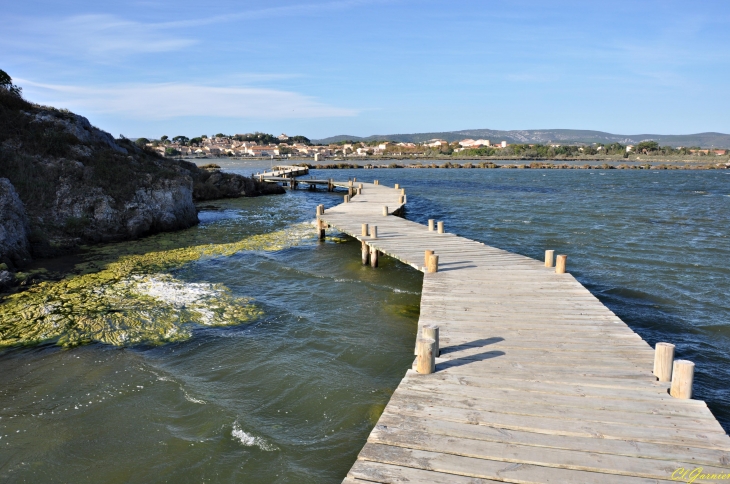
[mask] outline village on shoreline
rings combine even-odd
[[[591,165],[577,166],[576,162],[603,162],[606,167],[622,169],[666,163],[668,168],[679,168],[678,163],[686,163],[692,166],[723,168],[730,166],[730,150],[695,147],[678,147],[660,146],[656,141],[643,141],[635,145],[593,143],[589,144],[510,144],[505,141],[495,143],[485,139],[467,139],[451,142],[441,139],[433,139],[422,143],[382,141],[345,141],[327,144],[315,144],[303,136],[272,135],[263,133],[240,134],[229,137],[220,133],[212,137],[203,136],[195,138],[176,136],[170,140],[166,135],[157,140],[139,138],[134,142],[139,146],[167,157],[191,159],[229,158],[234,159],[272,159],[305,162],[301,164],[314,168],[356,168],[425,168],[581,168],[596,167]],[[500,165],[482,160],[495,160],[513,162]],[[412,161],[404,164],[398,161]]]

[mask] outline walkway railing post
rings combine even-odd
[[[400,187],[398,183],[397,182],[394,186],[394,187],[397,191]]]
[[[670,396],[681,399],[688,399],[692,398],[692,391],[694,371],[695,366],[694,363],[686,360],[676,360],[673,365],[672,380],[670,391]]]
[[[375,248],[371,246],[370,249],[370,264],[372,268],[377,268],[378,266],[378,250]]]
[[[435,340],[428,338],[419,338],[417,341],[417,360],[416,371],[421,374],[430,374],[435,372],[435,347],[436,343]]]
[[[435,254],[433,254],[429,256],[427,267],[427,272],[430,273],[434,273],[438,272],[438,266],[439,256]]]
[[[370,227],[370,238],[373,239],[377,239],[377,226],[374,226]]]
[[[439,221],[437,224],[437,230],[439,234],[443,234],[444,232],[444,223],[443,221]]]
[[[675,350],[675,345],[668,343],[660,342],[655,345],[655,354],[653,374],[657,377],[659,382],[670,382],[672,378],[673,363]]]
[[[432,250],[425,250],[424,263],[424,267],[428,267],[429,261],[430,256],[434,254],[434,251]]]
[[[554,266],[554,250],[546,250],[545,253],[545,267],[546,267],[550,268]]]
[[[349,203],[350,199],[350,195],[348,194],[349,195],[344,195],[344,203]]]
[[[374,180],[374,185],[379,185],[379,180]]]
[[[361,229],[361,234],[363,238],[368,236],[368,225],[367,223],[363,223]]]
[[[388,216],[389,213],[388,208],[387,206],[383,206],[382,209],[382,215],[384,216]]]
[[[363,240],[361,243],[361,253],[362,265],[368,265],[369,263],[369,248],[366,242]]]
[[[404,195],[400,195],[399,199],[399,203],[400,205],[404,205],[406,203],[405,201],[405,197]]]
[[[564,274],[566,271],[566,267],[567,255],[559,255],[557,256],[555,273],[560,274]]]
[[[434,219],[429,219],[428,222],[428,230],[430,231],[434,231],[434,223],[435,223]]]
[[[435,341],[434,354],[435,357],[438,357],[440,353],[439,340],[439,326],[435,325],[424,325],[421,332],[422,338],[427,339],[432,339]]]

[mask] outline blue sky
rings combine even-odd
[[[195,2],[146,1],[124,2],[25,0],[5,3],[0,21],[0,68],[8,71],[31,101],[72,109],[116,136],[149,137],[263,131],[321,137],[339,134],[361,135],[455,130],[474,128],[509,129],[569,128],[602,130],[622,134],[652,133],[678,134],[708,131],[730,132],[730,3],[719,2],[521,2],[400,0]]]

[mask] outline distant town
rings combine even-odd
[[[408,158],[476,158],[487,157],[533,159],[615,158],[629,160],[642,156],[698,156],[726,156],[730,153],[725,149],[703,149],[699,147],[678,147],[660,146],[656,141],[644,141],[634,145],[623,145],[619,143],[565,144],[554,143],[540,144],[510,144],[505,141],[494,141],[486,139],[466,139],[451,142],[441,139],[433,139],[420,143],[387,141],[342,141],[325,145],[313,143],[304,136],[273,135],[264,133],[235,134],[231,136],[220,133],[211,137],[205,135],[194,138],[179,136],[171,138],[164,136],[157,140],[138,138],[135,142],[139,146],[168,157],[201,158],[231,157],[236,158],[283,158],[323,160],[327,159]]]

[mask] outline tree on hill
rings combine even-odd
[[[138,138],[134,141],[137,146],[142,148],[146,146],[146,144],[150,142],[149,139],[142,137],[143,138]]]
[[[636,153],[643,153],[648,154],[659,150],[659,144],[655,141],[641,141],[635,148]]]
[[[294,136],[290,137],[287,141],[291,143],[299,143],[307,145],[311,145],[311,140],[304,136],[298,135],[299,136]]]
[[[171,140],[174,142],[175,142],[185,145],[183,144],[187,144],[190,140],[186,137],[181,135],[180,136],[176,136]]]
[[[227,138],[230,137],[222,133],[219,133],[214,136],[217,138]]]
[[[13,84],[12,79],[5,71],[0,69],[0,90],[15,95],[19,97],[22,95],[22,88]]]

